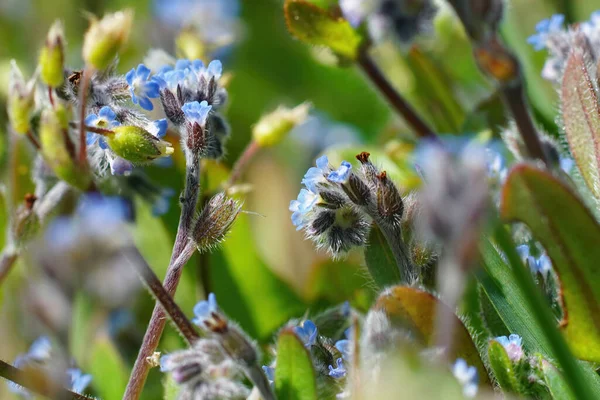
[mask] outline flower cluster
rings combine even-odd
[[[529,37],[528,42],[537,50],[547,49],[548,53],[548,58],[542,71],[542,77],[555,83],[559,83],[562,78],[562,74],[568,57],[572,49],[577,46],[582,46],[586,49],[586,53],[591,57],[590,63],[595,64],[600,55],[600,12],[597,11],[592,13],[589,20],[579,24],[568,27],[564,26],[565,17],[561,14],[552,15],[549,19],[540,21],[536,26],[536,33]]]
[[[30,370],[34,369],[53,379],[62,384],[67,388],[77,393],[83,393],[92,381],[92,375],[82,373],[79,368],[70,368],[64,369],[60,368],[60,364],[56,359],[51,343],[48,337],[42,336],[35,340],[31,345],[27,353],[19,355],[15,360],[13,364],[17,368]],[[10,391],[25,398],[32,398],[32,394],[25,388],[13,382],[9,381],[8,386]]]
[[[495,340],[501,344],[504,348],[510,360],[514,362],[518,362],[524,357],[524,353],[522,345],[522,338],[516,334],[512,334],[507,337],[506,336],[496,337]]]
[[[477,369],[473,366],[469,366],[465,360],[459,357],[455,362],[452,368],[452,372],[463,388],[463,394],[465,397],[472,398],[476,396],[478,389],[478,376]]]
[[[517,250],[524,264],[529,267],[533,274],[540,274],[546,278],[552,269],[552,263],[550,259],[547,254],[543,252],[537,257],[532,255],[531,247],[528,244],[518,245]]]

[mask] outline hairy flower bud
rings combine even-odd
[[[160,139],[141,127],[135,126],[119,126],[112,128],[112,134],[108,134],[105,138],[108,145],[114,153],[126,160],[131,162],[140,164],[147,163],[158,158],[167,156],[173,153],[174,149],[170,143]]]
[[[202,211],[194,227],[192,235],[200,252],[207,251],[220,243],[224,238],[241,210],[241,205],[236,201],[230,198],[226,197],[224,193],[219,193],[212,198],[206,205]]]
[[[109,66],[125,43],[128,40],[133,20],[133,11],[129,9],[106,15],[101,19],[92,17],[90,26],[84,37],[83,50],[83,58],[87,64],[99,70],[103,70]]]
[[[293,108],[279,107],[274,111],[262,117],[254,127],[252,133],[253,139],[259,146],[264,147],[274,146],[283,140],[288,133],[296,126],[304,122],[306,119],[311,106],[309,103],[303,103]]]
[[[24,78],[14,59],[11,63],[11,69],[9,81],[9,87],[7,105],[8,116],[12,127],[15,132],[21,134],[25,134],[30,130],[31,126],[30,121],[32,112],[35,105],[34,93],[35,79],[31,79],[29,82],[25,82]]]
[[[42,81],[47,85],[51,87],[57,88],[63,83],[64,79],[63,67],[64,63],[64,42],[65,42],[62,23],[58,19],[50,29],[45,44],[42,48],[39,58],[40,74]]]
[[[387,173],[384,171],[377,175],[377,213],[381,216],[382,220],[395,226],[399,226],[401,222],[404,210],[404,206],[402,197],[395,184],[387,177]]]
[[[68,135],[68,128],[69,114],[67,109],[62,104],[57,102],[54,108],[47,108],[43,110],[39,129],[42,154],[47,164],[58,177],[73,186],[79,189],[84,190],[88,189],[91,181],[91,175],[88,170],[84,170],[75,161],[75,148]]]
[[[24,203],[20,205],[16,211],[11,225],[11,235],[17,246],[30,240],[37,232],[40,226],[39,218],[32,208],[37,199],[34,195],[29,194],[25,196]]]

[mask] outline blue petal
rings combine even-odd
[[[144,81],[146,81],[149,76],[151,72],[150,69],[143,64],[139,64],[137,68],[136,73],[137,77]]]
[[[158,119],[160,120],[156,120],[152,123],[156,126],[157,130],[156,137],[161,138],[163,138],[166,134],[168,127],[168,123],[167,119]]]
[[[48,337],[42,336],[35,340],[32,344],[27,354],[30,358],[37,361],[41,361],[48,360],[50,357],[51,347],[51,343]]]
[[[337,183],[345,183],[348,179],[350,174],[351,168],[351,164],[345,161],[343,161],[340,166],[337,170],[333,171],[327,176],[327,180]]]
[[[336,361],[337,366],[334,369],[332,365],[328,365],[329,371],[328,375],[336,379],[338,379],[342,378],[346,376],[347,372],[344,366],[343,367],[343,362],[341,358],[338,358]]]
[[[99,135],[97,135],[98,137],[98,144],[101,149],[106,150],[108,147],[108,143],[107,145],[105,138]]]
[[[99,119],[98,115],[94,114],[91,114],[87,116],[84,121],[85,125],[92,126],[94,126],[97,122]]]
[[[149,81],[145,83],[144,88],[144,92],[147,97],[152,98],[156,98],[160,96],[160,86],[158,82],[153,81]]]
[[[178,61],[177,59],[175,66],[175,70],[184,70],[191,67],[192,64],[191,64],[190,60],[186,59],[179,59]]]
[[[317,167],[323,170],[324,170],[328,167],[329,163],[328,159],[326,155],[323,155],[316,160],[316,163]]]
[[[208,74],[213,76],[216,78],[214,79],[219,79],[222,73],[222,63],[218,60],[214,60],[209,63],[207,70]]]
[[[133,169],[133,164],[126,160],[120,157],[116,157],[116,158],[110,161],[110,166],[112,175],[120,176],[124,175],[128,175]]]
[[[87,132],[86,137],[86,145],[89,146],[93,145],[98,139],[98,135],[92,132]]]
[[[100,109],[98,116],[101,117],[105,118],[107,121],[111,121],[116,119],[116,115],[112,109],[109,106],[105,106]]]
[[[129,86],[133,86],[133,81],[135,77],[135,69],[132,68],[126,75],[125,78]]]
[[[144,109],[149,111],[153,110],[153,105],[151,101],[146,97],[140,97],[139,100],[139,105]]]

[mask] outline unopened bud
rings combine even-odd
[[[238,202],[230,198],[226,197],[223,193],[219,193],[212,198],[203,209],[197,221],[193,231],[193,237],[200,252],[210,249],[217,245],[222,241],[240,212],[241,206]]]
[[[392,180],[387,177],[387,173],[384,171],[377,175],[377,211],[384,221],[391,223],[393,225],[400,225],[404,210],[404,206],[401,194]]]
[[[99,70],[103,70],[111,64],[129,37],[133,19],[133,12],[130,8],[126,10],[106,15],[100,20],[92,17],[90,26],[84,37],[83,50],[83,57],[87,64]]]
[[[25,134],[30,130],[31,126],[30,121],[32,112],[35,104],[34,95],[35,80],[33,78],[30,82],[26,82],[14,59],[11,63],[11,69],[9,81],[9,88],[7,104],[9,120],[14,131],[20,134]]]
[[[47,36],[45,44],[42,48],[39,59],[40,73],[42,81],[47,85],[54,88],[58,87],[63,83],[64,79],[63,67],[64,63],[64,36],[62,23],[57,20],[50,29]]]
[[[56,176],[79,189],[84,190],[88,189],[91,181],[91,174],[86,170],[82,170],[81,166],[75,162],[75,151],[74,146],[68,135],[68,123],[70,118],[68,110],[61,103],[56,103],[55,108],[46,108],[42,113],[40,124],[40,138],[43,158]]]
[[[262,117],[254,127],[252,132],[254,141],[261,147],[273,146],[281,142],[290,131],[296,126],[304,122],[306,119],[311,106],[309,103],[303,103],[293,108],[279,107],[274,111]]]
[[[34,195],[29,194],[25,196],[24,203],[19,206],[12,220],[11,229],[12,238],[17,246],[30,240],[37,232],[40,226],[39,219],[33,209],[34,204],[37,199]]]
[[[175,40],[177,50],[177,54],[181,54],[182,58],[191,60],[206,59],[206,47],[200,37],[195,33],[193,29],[188,28],[181,31]]]
[[[133,126],[118,126],[111,129],[114,133],[108,134],[105,138],[107,143],[113,152],[124,159],[133,163],[144,164],[161,157],[167,156],[173,153],[174,149],[170,143],[160,139],[141,127]]]

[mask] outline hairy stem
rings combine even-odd
[[[80,110],[79,133],[80,146],[79,159],[79,164],[84,166],[87,162],[87,155],[86,136],[85,123],[87,104],[87,97],[88,87],[90,82],[92,70],[89,66],[85,67],[82,73],[81,82],[78,90]]]
[[[200,161],[199,156],[186,149],[186,183],[180,199],[182,209],[177,233],[171,258],[163,284],[165,290],[170,296],[174,296],[177,287],[180,279],[183,267],[196,250],[195,243],[188,237],[192,226],[199,194]],[[144,337],[143,342],[134,365],[124,396],[124,400],[137,400],[142,392],[150,367],[146,360],[155,350],[158,344],[166,323],[165,313],[158,303],[154,309]]]
[[[427,138],[433,140],[438,141],[439,139],[432,129],[428,125],[417,113],[412,107],[396,90],[381,71],[368,53],[368,49],[364,48],[360,53],[358,62],[361,68],[392,106],[403,118],[417,136],[421,138]]]
[[[62,387],[57,382],[51,382],[34,377],[31,377],[21,370],[1,360],[0,361],[0,376],[17,384],[35,393],[39,394],[48,398],[64,400],[91,400],[93,398],[70,391]]]
[[[189,345],[193,344],[199,337],[193,325],[163,286],[159,279],[143,257],[139,252],[137,248],[133,248],[125,254],[130,265],[134,268],[153,295],[157,301],[168,315],[179,331],[181,335],[185,338]]]

